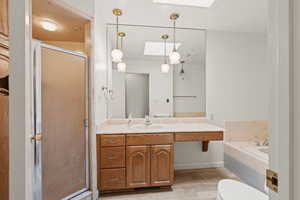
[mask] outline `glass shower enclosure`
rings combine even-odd
[[[87,70],[87,64],[88,60],[86,56],[80,53],[70,51],[51,46],[36,41],[33,54],[34,56],[34,76],[33,80],[34,98],[34,109],[35,121],[34,119],[35,134],[33,138],[35,143],[34,184],[34,196],[35,200],[51,200],[70,199],[88,190],[89,186],[88,148],[87,105]]]

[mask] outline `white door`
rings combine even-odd
[[[292,200],[292,190],[293,186],[292,181],[292,165],[291,167],[292,159],[292,133],[291,124],[292,120],[291,115],[292,107],[290,99],[291,95],[290,89],[292,80],[290,71],[291,67],[290,56],[291,51],[290,34],[290,9],[291,9],[289,0],[269,0],[269,30],[268,34],[269,42],[269,57],[270,71],[272,79],[271,86],[272,86],[270,114],[271,125],[270,128],[270,169],[278,173],[279,181],[278,193],[270,191],[270,200]]]

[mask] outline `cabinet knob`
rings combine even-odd
[[[109,160],[114,160],[118,157],[117,156],[113,154],[109,154],[107,158]]]
[[[112,144],[116,143],[116,140],[115,139],[111,139],[108,141],[111,145]]]
[[[119,182],[121,180],[118,178],[112,178],[111,177],[110,182]]]

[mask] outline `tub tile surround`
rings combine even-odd
[[[268,139],[268,121],[264,120],[253,120],[251,121],[226,121],[225,123],[225,127],[226,131],[224,136],[225,141],[229,142],[230,141],[259,141],[261,144],[267,137]]]

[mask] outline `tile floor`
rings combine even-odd
[[[175,183],[172,187],[172,191],[160,191],[148,189],[141,192],[138,191],[129,193],[111,194],[106,194],[102,195],[102,200],[216,200],[217,190],[217,184],[220,180],[228,178],[239,180],[236,176],[227,170],[223,168],[212,168],[208,169],[186,170],[175,172]]]

